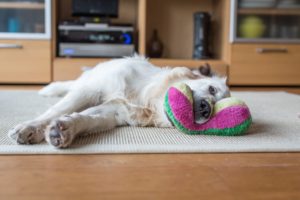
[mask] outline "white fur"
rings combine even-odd
[[[209,78],[193,72],[189,69],[184,67],[168,68],[160,68],[153,65],[144,58],[137,56],[128,58],[116,59],[98,64],[94,69],[85,71],[76,81],[56,82],[52,83],[41,90],[39,93],[44,96],[65,96],[60,101],[36,119],[19,125],[9,132],[10,137],[22,144],[29,144],[41,142],[44,138],[51,144],[57,147],[68,147],[76,136],[90,132],[105,130],[123,125],[142,126],[172,127],[164,112],[163,101],[166,90],[175,82],[185,82],[190,86],[194,93],[194,98],[208,98],[215,102],[225,97],[229,96],[229,90],[225,83],[227,79],[216,77]],[[210,85],[214,86],[218,91],[216,95],[210,95],[208,88]]]

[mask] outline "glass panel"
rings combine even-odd
[[[236,35],[238,39],[265,40],[300,40],[300,0],[238,0],[237,20]]]
[[[300,16],[283,16],[251,15],[242,15],[238,17],[238,23],[237,36],[240,38],[255,38],[276,39],[300,39]]]
[[[270,20],[270,17],[268,16],[247,15],[240,15],[238,16],[237,31],[237,36],[240,38],[267,38],[268,36],[267,31],[267,27],[266,27]]]
[[[5,33],[45,33],[45,0],[0,0],[0,32]]]

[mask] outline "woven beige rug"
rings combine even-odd
[[[174,129],[124,127],[109,131],[98,133],[93,133],[88,136],[78,138],[72,146],[68,149],[57,149],[45,143],[34,145],[17,145],[7,137],[8,130],[17,124],[35,117],[60,99],[56,98],[45,98],[38,96],[36,91],[0,91],[0,154],[87,154],[110,153],[163,153],[196,152],[293,152],[300,151],[300,119],[298,115],[300,114],[300,96],[281,92],[233,92],[233,95],[246,101],[251,111],[253,118],[253,123],[247,135],[235,137],[207,136],[203,135],[192,136],[184,134]]]

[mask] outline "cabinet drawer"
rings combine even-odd
[[[233,85],[300,85],[300,45],[264,44],[233,44],[232,47],[232,60],[231,65],[229,69],[230,84]]]
[[[54,58],[53,71],[53,80],[56,81],[73,80],[78,78],[82,73],[82,68],[85,67],[93,67],[97,65],[98,63],[107,61],[109,59],[99,58],[56,58],[55,60]]]
[[[50,41],[34,40],[0,40],[0,83],[47,83],[51,81],[51,46]]]

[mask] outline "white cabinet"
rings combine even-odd
[[[0,0],[0,83],[47,83],[51,81],[51,0]]]
[[[51,35],[51,0],[0,0],[0,39],[50,39]]]

